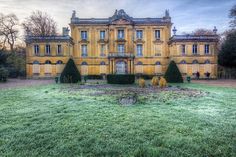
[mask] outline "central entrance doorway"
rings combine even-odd
[[[117,61],[116,64],[116,74],[127,74],[127,63],[124,61]]]

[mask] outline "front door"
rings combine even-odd
[[[119,61],[117,62],[116,63],[116,74],[126,74],[127,72],[127,63],[124,61]]]

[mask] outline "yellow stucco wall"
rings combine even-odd
[[[216,42],[170,42],[171,32],[171,25],[138,25],[136,26],[123,24],[115,25],[75,25],[71,24],[71,36],[73,40],[73,44],[70,42],[57,42],[53,41],[49,42],[33,42],[27,45],[27,77],[53,77],[57,75],[57,61],[61,60],[65,64],[70,57],[73,58],[79,70],[81,71],[82,75],[95,75],[115,73],[115,68],[116,62],[122,60],[126,62],[128,67],[128,73],[135,73],[140,72],[147,75],[164,74],[170,61],[174,60],[178,66],[181,61],[186,61],[186,74],[182,65],[180,68],[183,75],[193,75],[193,60],[197,60],[199,71],[202,77],[206,71],[205,61],[208,60],[210,61],[211,74],[212,78],[217,76],[217,51]],[[109,54],[117,54],[117,47],[119,43],[125,44],[125,53],[129,53],[136,57],[130,57],[123,58],[121,57],[109,57]],[[125,41],[117,41],[117,33],[119,29],[123,29],[125,33]],[[136,44],[143,44],[143,56],[137,57]],[[38,60],[40,67],[40,73],[35,75],[33,68],[37,69],[37,66],[33,67],[33,62]],[[45,53],[45,44],[51,44],[51,55],[46,57]],[[199,53],[196,55],[192,55],[192,44],[198,44]],[[87,57],[82,57],[81,46],[83,44],[87,45]],[[136,30],[143,30],[143,36],[142,40],[136,40]],[[88,35],[87,41],[81,40],[81,31],[87,31]],[[56,55],[56,48],[58,44],[62,44],[62,55]],[[210,54],[206,55],[204,53],[204,44],[210,44]],[[181,55],[180,47],[183,43],[187,46],[185,55]],[[161,35],[160,40],[156,40],[154,34],[155,30],[160,30]],[[39,55],[34,55],[34,45],[39,45],[40,49]],[[105,41],[100,41],[100,32],[101,30],[105,31]],[[104,45],[104,56],[100,56],[101,45]],[[49,68],[51,73],[52,74],[45,74],[45,68]],[[46,60],[51,61],[51,67],[45,65]],[[82,62],[86,62],[88,65],[81,66]],[[160,62],[162,65],[157,66],[155,62]],[[104,61],[106,65],[99,65]],[[136,65],[141,61],[143,65]]]

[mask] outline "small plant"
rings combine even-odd
[[[154,87],[158,86],[159,82],[159,80],[157,76],[154,76],[151,81],[153,87]]]
[[[142,78],[141,77],[138,81],[139,87],[144,88],[145,86],[145,80]]]
[[[0,67],[0,82],[6,82],[8,77],[8,73],[9,74],[7,69],[3,68],[5,67]]]
[[[161,77],[159,82],[159,86],[162,88],[166,87],[167,86],[167,82],[165,78],[163,77]]]

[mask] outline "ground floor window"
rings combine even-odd
[[[116,63],[116,74],[126,74],[127,72],[127,63],[124,61],[119,61],[117,62]]]

